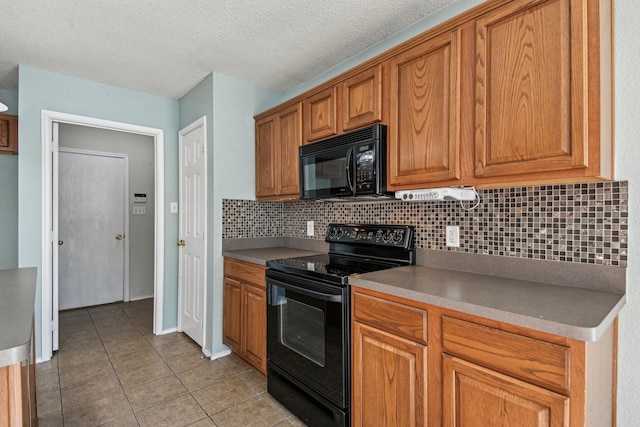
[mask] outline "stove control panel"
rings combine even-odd
[[[379,246],[389,246],[405,248],[411,247],[413,236],[413,228],[409,226],[397,225],[358,225],[330,224],[327,230],[325,241],[331,243],[360,244],[369,244]]]

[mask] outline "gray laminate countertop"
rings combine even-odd
[[[37,268],[21,268],[15,269],[0,270],[0,367],[8,366],[25,360],[29,357],[31,345],[37,273]]]
[[[306,250],[286,247],[271,247],[267,248],[250,249],[234,250],[227,250],[223,251],[223,256],[260,265],[266,265],[267,261],[284,258],[290,258],[314,255],[320,254],[320,252]]]
[[[626,301],[626,294],[498,277],[480,274],[423,266],[410,266],[351,276],[349,280],[350,285],[369,289],[495,320],[584,341],[597,341],[610,326]]]

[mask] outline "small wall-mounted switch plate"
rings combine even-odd
[[[314,236],[314,222],[312,219],[311,221],[307,221],[307,236],[312,237]]]
[[[133,206],[133,215],[146,215],[146,207],[144,206]]]
[[[459,226],[446,226],[446,246],[451,247],[460,247],[459,237]]]

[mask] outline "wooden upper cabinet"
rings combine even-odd
[[[383,121],[383,111],[385,107],[383,100],[383,94],[385,94],[384,74],[383,65],[378,63],[378,65],[359,73],[341,83],[342,99],[342,131],[349,131],[367,125]]]
[[[332,86],[305,99],[303,103],[305,130],[304,128],[305,142],[309,142],[338,134],[339,131],[338,126],[338,86]]]
[[[17,154],[18,150],[18,117],[13,115],[0,114],[0,154]]]
[[[276,166],[277,162],[276,151],[276,116],[272,115],[255,122],[256,144],[256,196],[261,197],[272,196],[276,195],[277,182],[276,181]]]
[[[587,109],[589,105],[587,79],[597,77],[588,75],[587,56],[594,55],[598,58],[598,52],[588,52],[587,5],[586,0],[516,0],[488,13],[476,21],[475,144],[475,175],[480,177],[508,175],[585,168],[595,159],[589,159],[589,143]]]
[[[459,47],[460,31],[456,30],[426,41],[390,59],[390,98],[388,144],[389,177],[388,182],[390,189],[410,188],[431,182],[458,179],[460,172],[459,147],[460,136],[459,127],[460,103],[459,89],[460,73],[460,51]]]
[[[297,103],[256,121],[256,197],[264,199],[298,198],[299,194],[299,154],[298,149],[302,142],[302,114],[301,103]]]

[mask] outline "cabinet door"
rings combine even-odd
[[[450,356],[444,354],[443,367],[443,427],[482,427],[491,426],[514,427],[569,427],[569,398],[547,390]]]
[[[244,330],[242,346],[242,353],[245,359],[266,375],[266,294],[265,290],[248,284],[243,284],[243,304]]]
[[[337,106],[338,92],[337,85],[324,90],[308,98],[303,101],[305,136],[305,142],[313,141],[338,134],[337,119]]]
[[[239,354],[241,350],[242,332],[242,283],[229,277],[224,277],[223,302],[223,342]]]
[[[255,126],[256,140],[256,196],[260,197],[275,196],[277,191],[276,164],[277,166],[276,147],[276,115],[271,115],[256,122]]]
[[[0,114],[0,154],[16,154],[18,150],[18,117],[16,116],[4,114]]]
[[[426,426],[427,397],[426,393],[427,355],[426,346],[406,340],[357,322],[353,322],[353,426],[399,426]]]
[[[302,108],[301,104],[296,104],[278,113],[277,132],[278,138],[277,142],[279,150],[278,161],[279,184],[277,194],[284,196],[295,196],[299,195],[299,148],[302,143]]]
[[[586,109],[589,104],[586,76],[586,8],[583,0],[546,0],[540,1],[521,0],[508,3],[477,20],[476,27],[475,145],[476,153],[475,176],[496,176],[581,168],[588,166],[588,140],[586,136]]]
[[[366,125],[375,123],[383,120],[383,102],[384,84],[383,65],[379,64],[352,77],[342,83],[342,109],[343,131],[352,130]]]
[[[457,30],[431,39],[413,48],[403,52],[390,60],[390,107],[388,148],[389,158],[389,186],[393,189],[417,187],[421,184],[460,178],[459,145],[459,120],[460,102],[459,95],[460,61],[459,45],[460,34]]]

